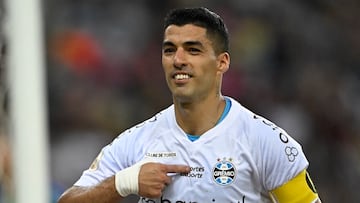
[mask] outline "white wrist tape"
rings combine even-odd
[[[141,161],[132,166],[120,171],[115,174],[115,186],[118,193],[123,197],[125,197],[131,194],[138,194],[139,190],[139,180],[138,182],[139,174],[142,165],[152,161],[149,159],[145,159]]]

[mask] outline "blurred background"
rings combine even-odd
[[[223,80],[223,94],[235,98],[251,110],[275,122],[301,143],[310,162],[309,171],[324,203],[360,202],[360,194],[357,190],[360,185],[360,2],[356,0],[337,1],[333,0],[224,0],[220,1],[182,0],[165,1],[127,0],[48,0],[43,2],[43,17],[45,25],[46,64],[49,124],[49,143],[51,163],[52,197],[54,202],[64,190],[72,185],[89,165],[103,147],[124,130],[148,118],[171,104],[171,96],[164,79],[161,64],[161,47],[163,31],[163,17],[169,9],[177,7],[205,6],[222,16],[230,32],[231,65]],[[2,35],[1,40],[0,99],[1,105],[0,118],[0,202],[11,202],[11,156],[8,143],[6,103],[7,86],[5,74],[6,64],[6,39]],[[130,197],[126,202],[135,202],[136,197]],[[2,7],[1,17],[7,14]]]

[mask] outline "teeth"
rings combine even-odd
[[[179,80],[183,79],[187,79],[190,78],[189,75],[185,74],[177,74],[176,76],[175,74],[175,79]]]

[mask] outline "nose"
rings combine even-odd
[[[174,67],[182,69],[180,68],[182,68],[186,66],[186,54],[184,49],[182,48],[178,48],[176,51],[176,52],[173,59]]]

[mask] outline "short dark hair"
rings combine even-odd
[[[182,26],[188,24],[192,24],[206,29],[206,32],[209,38],[215,42],[213,47],[216,53],[219,54],[223,52],[229,52],[229,36],[227,28],[221,17],[217,14],[204,7],[199,7],[197,8],[182,8],[174,9],[169,11],[165,18],[164,25],[164,31],[168,26],[173,25]]]

